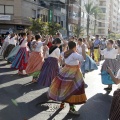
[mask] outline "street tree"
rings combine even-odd
[[[93,6],[93,4],[94,3],[90,2],[86,4],[85,5],[85,9],[87,13],[87,28],[86,26],[87,30],[87,36],[89,36],[90,24],[90,17],[92,14],[93,16],[95,11],[98,7],[97,6]]]

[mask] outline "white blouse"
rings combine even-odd
[[[77,52],[80,54],[82,54],[82,46],[78,45],[77,48]],[[88,49],[86,44],[84,44],[85,48],[85,51],[88,52]]]
[[[11,41],[10,40],[10,36],[8,35],[5,39],[4,41],[7,42]]]
[[[11,37],[9,44],[16,45],[17,41],[16,42],[15,37],[13,37],[12,39]]]
[[[27,42],[28,44],[27,39],[24,39],[21,44],[20,47],[27,47]]]
[[[84,59],[82,55],[81,55],[76,52],[74,53],[72,53],[69,57],[65,59],[65,64],[73,66],[71,65],[79,65],[79,63],[84,61]],[[62,56],[64,56],[64,53],[62,53]]]
[[[116,59],[116,57],[118,53],[118,49],[116,49],[114,48],[108,51],[107,48],[103,50],[101,50],[101,55],[104,55],[104,58],[107,59]]]
[[[43,54],[43,44],[44,42],[39,41],[38,40],[37,45],[35,49],[36,52],[42,52]]]
[[[59,59],[60,55],[60,50],[61,49],[57,48],[50,54],[49,55],[48,57],[53,57]]]

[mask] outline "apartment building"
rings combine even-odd
[[[37,18],[37,17],[39,10],[46,9],[46,8],[41,7],[39,3],[39,0],[1,0],[0,3],[0,34],[4,34],[8,31],[10,30],[13,31],[23,30],[26,27],[30,25],[29,17],[30,18]]]
[[[78,14],[79,10],[79,0],[69,0],[69,17],[68,22],[69,30],[69,34],[70,36],[74,35],[74,29],[76,25],[78,25],[79,18]]]
[[[97,20],[98,18],[97,27],[97,34],[101,36],[101,37],[105,37],[108,36],[108,33],[110,21],[110,12],[111,14],[110,8],[110,4],[111,6],[110,0],[99,0],[99,6],[101,10],[101,12],[99,14]]]

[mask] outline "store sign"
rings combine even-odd
[[[9,20],[7,21],[11,20],[11,16],[9,15],[0,15],[0,20]]]
[[[17,25],[16,28],[17,26],[17,30],[24,30],[25,28],[25,27],[21,25]]]

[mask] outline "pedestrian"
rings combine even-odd
[[[69,113],[79,115],[79,113],[75,110],[75,106],[74,105],[78,104],[82,104],[86,102],[86,97],[84,89],[84,83],[82,75],[80,68],[79,62],[82,63],[80,62],[84,61],[85,54],[84,53],[84,57],[76,52],[76,43],[72,41],[71,40],[68,44],[69,50],[68,50],[62,54],[65,59],[65,66],[61,69],[60,70],[59,74],[55,77],[48,91],[48,97],[53,100],[62,102],[60,106],[60,108],[64,108],[64,102],[69,103],[70,109],[69,108]]]
[[[48,36],[45,42],[42,42],[41,39],[42,39],[41,35],[36,35],[35,37],[36,43],[33,45],[35,49],[34,50],[30,55],[29,59],[28,60],[28,64],[26,68],[26,73],[32,76],[33,76],[33,78],[32,82],[37,82],[38,77],[41,69],[44,62],[43,50],[43,46],[47,45],[48,43],[48,38],[49,40]]]
[[[101,41],[100,42],[99,35],[96,35],[96,38],[94,42],[94,59],[97,64],[98,65],[99,65],[100,57],[99,49]]]
[[[120,113],[119,115],[120,109],[120,68],[116,76],[115,77],[111,69],[108,67],[107,71],[110,75],[112,79],[115,84],[118,84],[118,88],[114,93],[112,100],[111,109],[110,110],[109,119],[112,120],[120,120]]]
[[[5,39],[4,40],[2,47],[0,50],[0,55],[2,55],[2,57],[6,49],[9,44],[10,38],[11,36],[9,32],[7,32],[6,35],[7,35]]]
[[[84,43],[82,38],[79,38],[78,40],[77,51],[80,55],[84,54],[84,51],[86,55],[85,61],[82,62],[81,67],[82,72],[84,77],[85,77],[85,73],[93,70],[97,70],[98,68],[94,60],[88,55],[87,56],[88,49],[86,44]],[[83,48],[85,48],[85,52],[84,50],[83,52]]]
[[[8,56],[13,49],[16,45],[17,41],[16,42],[16,37],[17,37],[15,33],[12,33],[9,41],[9,44],[4,52],[3,56],[5,60],[6,56],[7,58]]]
[[[59,68],[58,63],[60,56],[60,51],[59,47],[61,44],[61,40],[58,38],[57,37],[54,41],[54,46],[52,46],[49,50],[49,54],[48,58],[46,58],[41,70],[40,73],[38,80],[38,84],[41,86],[49,87],[51,84],[51,83],[55,76],[57,76],[58,72],[59,72]]]
[[[111,78],[107,72],[107,67],[111,67],[110,68],[115,76],[116,76],[118,71],[120,68],[120,61],[117,60],[116,57],[119,52],[120,52],[120,48],[118,46],[118,49],[115,49],[113,46],[114,43],[113,40],[108,40],[107,44],[107,48],[103,50],[100,50],[101,55],[103,55],[105,60],[102,66],[101,71],[102,83],[106,85],[108,85],[108,87],[106,88],[104,88],[104,90],[111,91],[112,89],[112,84],[114,84],[114,83]]]
[[[20,48],[16,56],[15,57],[14,61],[12,62],[12,66],[10,67],[17,69],[18,69],[18,74],[24,75],[23,74],[23,70],[25,70],[27,66],[29,54],[29,49],[27,45],[27,34],[24,32],[20,34],[22,34],[21,37],[22,35],[22,40],[20,42]]]

